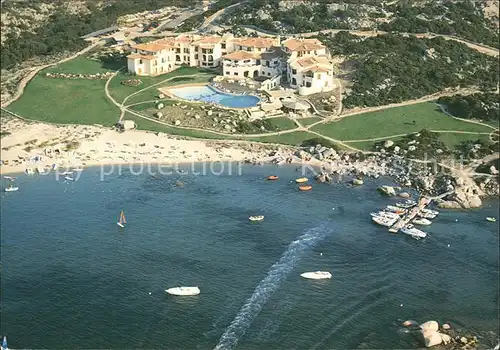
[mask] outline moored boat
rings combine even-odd
[[[372,216],[372,221],[373,221],[378,224],[386,227],[390,227],[394,225],[397,221],[399,219],[395,218],[391,218],[379,216]]]
[[[312,186],[310,185],[302,185],[297,188],[301,191],[308,191],[312,190]]]
[[[8,347],[6,335],[5,337],[4,335],[1,347],[2,350],[8,350]]]
[[[492,217],[486,217],[486,220],[492,222],[496,222],[496,218]]]
[[[300,178],[298,178],[294,181],[297,183],[303,183],[308,181],[308,178],[304,177]]]
[[[409,224],[401,228],[401,232],[410,236],[418,240],[426,237],[427,235],[426,233],[416,228],[411,224]]]
[[[6,176],[4,176],[4,178],[10,181],[15,181],[16,179],[16,177]]]
[[[165,292],[172,295],[185,296],[190,296],[199,295],[201,291],[200,291],[199,287],[173,287],[175,288],[170,288],[165,290]]]
[[[395,206],[388,205],[387,207],[386,205],[386,210],[387,210],[394,213],[401,215],[406,213],[407,211],[408,210]]]
[[[429,219],[433,219],[437,216],[433,214],[428,212],[422,212],[422,211],[417,214],[417,215],[422,218]]]
[[[438,211],[425,208],[421,209],[421,212],[424,213],[432,214],[432,215],[436,216],[440,213]]]
[[[279,177],[275,175],[270,175],[272,176],[268,176],[267,179],[268,180],[278,180],[279,178]]]
[[[406,209],[413,207],[417,205],[417,203],[413,200],[408,199],[408,200],[403,201],[401,202],[397,202],[396,205],[398,207]]]
[[[426,225],[431,225],[432,223],[431,221],[425,218],[415,218],[413,221],[413,223],[419,225],[423,225],[428,226]]]
[[[15,187],[11,185],[4,189],[5,192],[11,192],[18,191],[19,188],[17,187]]]
[[[250,216],[249,219],[251,221],[262,221],[264,218],[264,216],[262,215],[258,216]]]
[[[381,211],[377,212],[373,212],[369,214],[373,217],[386,217],[392,219],[399,219],[400,217],[398,214],[390,212]]]
[[[313,272],[306,272],[301,274],[300,276],[304,278],[311,279],[330,279],[332,276],[330,272],[324,271],[317,271]]]

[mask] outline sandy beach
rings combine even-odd
[[[58,169],[67,168],[119,164],[135,164],[139,163],[154,164],[169,164],[216,161],[239,161],[250,160],[258,162],[269,161],[268,152],[273,148],[262,146],[249,149],[248,145],[231,144],[221,141],[209,141],[185,140],[169,135],[136,130],[121,132],[108,128],[93,126],[76,125],[72,126],[59,126],[41,123],[27,123],[20,120],[12,119],[2,124],[2,132],[11,134],[2,137],[1,164],[0,170],[1,174],[24,172],[28,168],[35,170],[40,167],[46,170],[53,169],[54,163]]]

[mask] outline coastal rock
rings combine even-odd
[[[207,115],[210,116],[214,113],[210,110],[208,112],[207,110]]]
[[[180,120],[176,120],[175,123],[176,127],[177,126],[181,124]]]
[[[439,330],[439,326],[438,322],[434,321],[428,321],[420,325],[422,332],[428,332],[433,331],[431,332],[436,332]]]
[[[407,320],[402,323],[402,325],[406,327],[415,326],[417,325],[417,322],[412,320]]]
[[[231,130],[231,126],[228,124],[227,123],[224,127],[224,129],[229,130]]]
[[[441,336],[442,342],[442,343],[446,344],[450,343],[452,339],[449,335],[441,333],[437,333]]]
[[[376,189],[384,194],[392,196],[395,196],[396,194],[394,187],[384,185]]]
[[[159,103],[157,106],[157,109],[163,109],[164,108],[164,104],[163,103]]]
[[[451,328],[451,326],[450,325],[445,323],[445,324],[442,325],[442,329],[447,330]]]
[[[388,140],[384,142],[384,148],[389,148],[393,146],[394,144],[394,142],[390,140]]]
[[[498,175],[499,173],[499,171],[494,167],[496,166],[492,165],[489,170],[491,175]]]
[[[363,185],[364,181],[363,183],[363,180],[359,179],[353,179],[352,182],[353,185]]]
[[[424,342],[425,347],[430,347],[438,345],[442,343],[443,341],[440,333],[431,331],[423,331],[422,334]]]
[[[399,153],[400,149],[400,147],[399,146],[395,146],[393,149],[394,154],[395,153]]]
[[[156,115],[158,118],[162,118],[163,117],[163,113],[161,112],[157,112]]]
[[[414,145],[408,147],[408,151],[411,151],[409,152],[414,151],[416,150],[416,146],[412,146]]]
[[[200,115],[196,114],[195,113],[194,118],[198,120],[199,119],[201,118]]]

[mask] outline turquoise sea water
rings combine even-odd
[[[201,101],[211,103],[216,103],[229,108],[248,108],[257,106],[260,100],[257,96],[251,95],[236,95],[224,93],[216,90],[208,86],[187,86],[189,87],[184,87],[169,89],[173,94],[183,99],[194,101]]]
[[[486,221],[485,216],[498,216],[498,201],[487,202],[484,208],[472,212],[443,210],[431,226],[424,228],[430,236],[422,241],[390,233],[370,221],[369,212],[397,200],[380,196],[375,190],[380,184],[391,184],[391,179],[367,179],[363,187],[351,188],[344,183],[313,185],[312,192],[299,192],[292,180],[299,176],[294,167],[243,167],[242,175],[198,176],[190,174],[165,176],[133,175],[128,171],[100,180],[99,168],[86,168],[78,181],[69,183],[55,180],[53,176],[19,177],[19,192],[2,193],[1,209],[1,335],[7,335],[11,348],[151,348],[174,349],[251,349],[416,348],[419,344],[399,326],[402,320],[413,319],[423,322],[432,319],[476,331],[495,331],[498,327],[499,236],[497,225]],[[179,285],[200,286],[200,296],[183,298],[166,295],[165,289]],[[300,272],[326,270],[333,274],[332,280],[316,281],[301,279]],[[129,223],[123,231],[117,227],[116,222],[123,207]],[[264,222],[250,223],[247,216],[266,215]],[[279,174],[280,181],[265,181],[268,174]],[[182,188],[174,184],[179,180],[185,184]],[[2,179],[2,190],[8,183]]]

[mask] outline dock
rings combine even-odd
[[[418,203],[416,207],[411,208],[410,212],[405,215],[400,219],[392,226],[390,227],[389,232],[394,233],[396,233],[402,228],[411,222],[420,212],[423,209],[427,206],[432,202],[432,198],[423,197],[421,198],[420,198]]]

